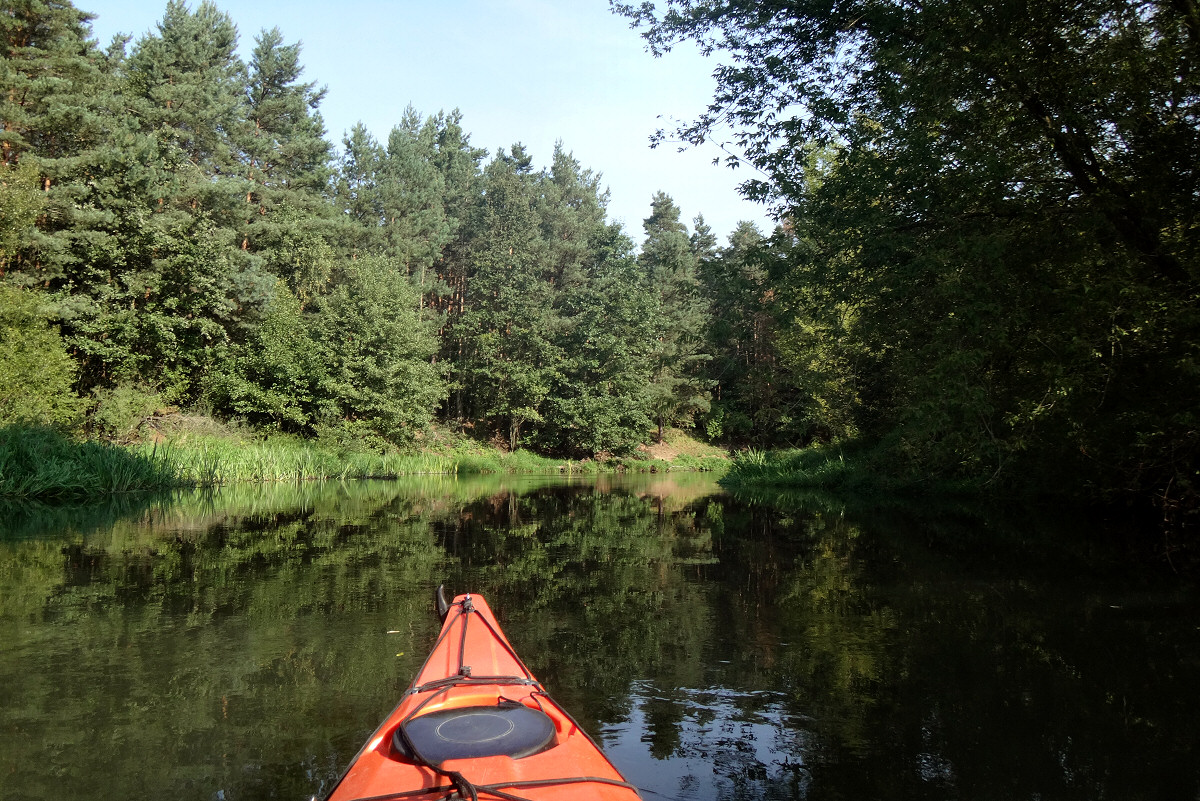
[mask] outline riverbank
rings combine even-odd
[[[240,482],[373,479],[426,474],[591,474],[605,472],[668,472],[674,470],[724,470],[729,463],[723,451],[691,439],[681,432],[671,432],[663,445],[647,446],[629,456],[582,460],[556,459],[523,450],[510,452],[443,430],[432,430],[410,449],[370,448],[361,443],[325,441],[238,427],[205,417],[177,415],[161,418],[130,442],[121,443],[74,438],[52,429],[11,426],[0,429],[0,498],[74,501],[121,493],[191,487],[205,487]]]
[[[729,471],[722,477],[722,483],[730,487],[770,487],[778,489],[817,490],[860,498],[874,497],[926,495],[983,497],[988,493],[979,482],[940,480],[924,476],[907,475],[882,468],[874,452],[869,449],[829,445],[773,451],[747,450],[734,456]]]
[[[860,512],[870,510],[890,515],[919,513],[925,517],[935,512],[946,519],[977,519],[983,527],[1002,517],[1027,515],[1035,517],[1064,514],[1087,521],[1098,530],[1121,530],[1119,548],[1132,561],[1150,564],[1173,573],[1200,577],[1200,539],[1196,535],[1200,514],[1195,509],[1169,510],[1141,498],[1097,496],[1053,486],[1038,494],[1009,485],[966,480],[954,480],[902,472],[883,462],[877,450],[851,444],[771,451],[750,450],[737,453],[719,483],[741,499],[776,504],[852,506]]]

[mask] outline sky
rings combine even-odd
[[[382,143],[410,104],[423,116],[459,109],[472,144],[494,155],[497,149],[522,142],[538,167],[548,167],[558,140],[586,168],[601,174],[601,184],[610,190],[609,219],[621,222],[637,243],[655,191],[671,195],[691,231],[693,218],[700,213],[723,244],[739,222],[748,219],[768,233],[773,226],[765,208],[739,197],[737,184],[754,176],[745,167],[735,170],[712,163],[725,155],[713,144],[681,151],[673,142],[651,149],[648,140],[656,130],[698,117],[712,98],[714,62],[685,45],[658,59],[646,52],[640,34],[611,12],[605,0],[215,0],[239,27],[241,56],[246,61],[260,31],[278,26],[286,43],[302,42],[303,79],[328,87],[320,109],[331,143],[340,148],[343,134],[359,121]],[[76,7],[96,15],[92,33],[103,47],[118,33],[131,34],[135,42],[156,27],[167,0],[75,0]]]

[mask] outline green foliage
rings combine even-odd
[[[13,262],[22,244],[29,238],[29,232],[45,202],[45,197],[38,184],[38,171],[29,160],[17,165],[0,163],[0,269],[6,268]]]
[[[485,439],[497,435],[513,450],[524,444],[571,457],[630,453],[658,415],[663,420],[687,417],[703,405],[703,393],[672,390],[699,379],[699,366],[662,370],[662,353],[678,351],[678,336],[663,348],[663,286],[650,287],[634,273],[630,239],[605,219],[607,196],[598,175],[584,168],[559,144],[548,169],[539,171],[521,146],[499,152],[484,171],[485,152],[471,145],[458,111],[422,118],[409,107],[381,144],[361,124],[348,132],[336,170],[318,109],[325,91],[304,77],[300,48],[275,28],[258,34],[246,63],[239,58],[235,20],[211,2],[170,1],[158,23],[134,41],[120,36],[103,52],[88,40],[87,16],[69,4],[18,3],[3,19],[5,83],[16,89],[3,97],[4,222],[0,253],[5,284],[42,287],[53,297],[65,344],[78,364],[76,386],[100,400],[92,421],[98,434],[123,439],[137,420],[134,381],[172,406],[203,404],[258,425],[317,435],[330,442],[386,451],[425,428],[454,389],[443,413]],[[653,412],[654,385],[676,395],[669,411]],[[710,248],[712,236],[698,229],[696,248]]]
[[[246,88],[246,68],[236,54],[238,31],[231,17],[206,0],[198,5],[193,13],[182,0],[169,0],[162,18],[157,25],[157,31],[139,39],[123,68],[130,97],[135,101],[141,124],[156,137],[162,158],[172,165],[207,176],[218,175],[235,163],[236,156],[234,139],[243,119]],[[189,201],[206,192],[196,182],[183,191]]]
[[[728,122],[734,146],[762,175],[746,192],[772,202],[782,224],[771,238],[743,224],[723,247],[700,216],[690,233],[671,197],[653,197],[640,251],[606,216],[607,191],[560,143],[545,170],[519,144],[488,157],[470,143],[458,111],[423,117],[408,108],[381,143],[362,124],[349,131],[336,166],[318,109],[325,91],[304,77],[300,48],[274,29],[262,32],[243,63],[234,20],[211,3],[169,2],[158,25],[134,42],[120,37],[102,52],[89,38],[87,15],[69,4],[20,0],[0,17],[0,265],[5,319],[0,416],[72,426],[83,409],[76,392],[100,399],[92,422],[109,437],[126,437],[138,410],[134,381],[169,405],[213,404],[221,413],[363,451],[392,452],[440,416],[476,437],[571,458],[631,454],[653,429],[698,425],[709,438],[757,446],[860,441],[880,449],[874,465],[898,482],[914,476],[979,485],[1148,499],[1182,513],[1196,504],[1200,421],[1194,394],[1200,325],[1196,232],[1200,135],[1197,131],[1194,15],[1177,5],[1003,3],[985,10],[946,3],[849,9],[816,2],[751,4],[683,1],[618,9],[645,24],[654,50],[691,37],[745,67],[720,69],[713,106],[678,133],[697,143]],[[46,301],[13,293],[40,289]]]
[[[671,462],[628,459],[601,462],[551,458],[522,449],[508,453],[465,440],[441,447],[399,449],[367,423],[344,421],[318,426],[316,439],[210,425],[171,426],[171,418],[157,418],[149,424],[140,414],[152,408],[157,396],[141,387],[123,385],[101,392],[92,425],[106,427],[104,433],[127,444],[73,439],[56,429],[23,423],[0,426],[0,499],[56,504],[98,501],[114,494],[225,485],[243,482],[300,482],[316,480],[353,480],[421,475],[518,474],[579,475],[619,472],[708,471],[724,469],[725,459],[703,453],[683,453]],[[153,430],[153,437],[136,436]]]
[[[642,277],[631,253],[632,245],[622,231],[604,221],[605,195],[600,192],[597,177],[585,170],[560,147],[556,149],[553,166],[543,186],[540,214],[548,261],[554,265],[553,283],[558,289],[556,303],[559,314],[557,337],[562,357],[547,403],[548,410],[537,441],[548,450],[588,457],[603,453],[628,454],[641,443],[652,424],[647,386],[653,365],[652,356],[658,316],[657,299]]]
[[[960,479],[1043,492],[1154,499],[1168,509],[1194,507],[1200,445],[1194,392],[1200,286],[1197,239],[1200,132],[1196,122],[1196,17],[1189,4],[1045,3],[874,5],[851,9],[826,3],[752,4],[672,0],[659,12],[650,4],[619,9],[642,24],[656,53],[689,38],[728,55],[739,67],[718,69],[718,89],[710,108],[676,134],[685,141],[702,141],[725,123],[732,125],[734,143],[764,177],[745,186],[750,196],[773,201],[785,224],[777,237],[780,316],[779,350],[797,393],[797,415],[821,438],[860,435],[885,449],[880,468],[902,475]]]
[[[325,94],[312,83],[300,83],[299,44],[285,45],[277,28],[259,34],[251,59],[246,90],[245,120],[239,140],[248,185],[237,187],[242,194],[241,212],[235,226],[240,249],[255,255],[269,273],[286,281],[289,289],[304,304],[327,286],[337,257],[332,242],[341,233],[336,211],[326,198],[326,188],[331,179],[331,151],[317,107]]]
[[[112,284],[93,284],[89,295],[71,297],[66,304],[71,343],[80,351],[86,366],[98,371],[84,377],[97,384],[102,378],[129,379],[153,373],[171,403],[196,397],[206,372],[224,356],[229,344],[242,336],[244,328],[269,297],[270,278],[255,269],[247,269],[238,251],[230,248],[218,229],[203,218],[180,219],[185,228],[143,232],[163,243],[168,251],[153,259],[144,268],[118,274]]]
[[[45,211],[5,279],[19,284],[39,284],[60,295],[64,336],[81,363],[80,385],[85,390],[152,373],[172,401],[194,399],[204,374],[231,339],[236,340],[270,291],[255,259],[239,249],[230,214],[245,187],[236,179],[244,67],[235,55],[236,30],[229,18],[205,2],[193,13],[180,2],[170,3],[156,33],[146,34],[126,57],[124,39],[101,55],[78,28],[55,28],[70,4],[28,7],[37,24],[57,31],[55,42],[36,36],[24,54],[56,79],[22,109],[28,158],[35,159],[47,190]]]
[[[0,424],[27,423],[74,428],[80,420],[86,404],[72,390],[77,368],[65,349],[61,336],[51,324],[46,299],[39,294],[0,284]]]
[[[328,288],[337,260],[337,254],[328,237],[321,233],[321,221],[282,202],[275,209],[271,218],[273,225],[257,239],[266,268],[274,275],[286,282],[286,288],[304,307],[317,295]]]
[[[685,226],[680,220],[680,211],[669,196],[659,191],[652,201],[650,216],[643,223],[646,237],[638,260],[658,301],[659,313],[652,372],[648,392],[660,443],[667,425],[692,425],[694,415],[709,410],[710,391],[704,367],[711,357],[705,350],[704,334],[710,322],[708,305],[703,301],[697,274],[697,258]]]
[[[484,202],[479,212],[478,229],[490,232],[476,241],[473,259],[475,270],[470,286],[471,304],[455,323],[466,350],[460,378],[468,390],[479,419],[502,430],[505,443],[514,451],[522,441],[521,431],[526,424],[542,422],[542,410],[562,359],[561,346],[554,340],[558,317],[553,302],[553,289],[543,257],[545,246],[539,231],[535,205],[537,178],[533,173],[531,158],[519,144],[507,153],[501,150],[487,168],[484,178]]]
[[[95,51],[88,39],[88,15],[67,2],[46,3],[41,0],[14,0],[6,3],[0,19],[0,84],[6,88],[0,96],[0,163],[11,168],[28,156],[39,159],[50,176],[57,177],[56,161],[74,155],[72,148],[88,141],[96,132],[93,99],[89,98],[103,84],[94,59]]]
[[[89,416],[90,428],[107,440],[122,443],[134,441],[138,437],[144,421],[162,406],[162,399],[157,391],[135,382],[122,382],[111,388],[99,388],[93,394],[94,406]]]
[[[361,420],[390,441],[407,442],[430,422],[434,408],[445,396],[445,385],[440,368],[431,360],[438,346],[428,324],[420,318],[417,294],[394,263],[380,257],[364,257],[340,265],[333,289],[316,303],[315,336],[328,371],[328,397],[336,406],[336,415],[349,420]]]
[[[299,301],[291,294],[283,281],[279,281],[261,321],[244,345],[235,346],[221,368],[210,377],[208,395],[215,408],[277,427],[306,428],[333,411],[327,396],[325,365],[308,330],[309,322],[302,315]]]
[[[332,417],[314,426],[316,438],[314,443],[319,447],[327,450],[351,453],[377,453],[384,454],[396,449],[396,445],[380,434],[370,420],[356,420]]]
[[[382,221],[382,210],[379,205],[376,190],[378,173],[385,152],[363,124],[359,123],[354,126],[342,140],[343,147],[335,190],[335,201],[339,210],[350,222],[345,234],[353,239],[349,244],[352,253],[378,251],[380,239],[378,229]]]
[[[446,218],[445,181],[435,162],[437,138],[440,132],[437,122],[431,118],[422,124],[415,110],[409,106],[401,123],[392,129],[379,169],[379,210],[382,223],[383,252],[409,276],[422,297],[433,292],[434,265],[450,237],[450,224]]]
[[[797,383],[811,376],[816,366],[809,364],[794,376],[792,366],[781,357],[793,328],[782,318],[786,313],[778,283],[770,272],[781,256],[752,223],[741,223],[731,235],[727,248],[717,248],[714,237],[702,235],[705,226],[699,217],[692,245],[699,258],[698,276],[710,306],[710,324],[706,327],[707,346],[713,357],[706,369],[714,382],[712,408],[702,417],[708,437],[726,442],[768,444],[812,437],[812,423],[796,413],[804,404],[806,391],[797,391]]]
[[[245,84],[245,103],[239,140],[249,186],[245,190],[244,221],[240,226],[242,247],[262,255],[277,276],[292,278],[297,293],[305,297],[304,286],[324,272],[312,264],[313,254],[297,258],[289,244],[302,239],[309,250],[320,245],[318,235],[331,236],[336,228],[333,211],[322,195],[331,177],[331,147],[325,138],[323,123],[317,109],[326,92],[313,82],[301,83],[300,44],[284,45],[281,32],[275,28],[257,35]]]
[[[851,452],[849,456],[841,446],[765,452],[751,448],[736,455],[729,471],[721,481],[729,486],[762,485],[825,490],[846,493],[873,493],[896,492],[899,488],[886,475],[877,471],[869,458],[860,452]],[[907,485],[903,490],[910,492],[915,488]]]

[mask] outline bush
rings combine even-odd
[[[162,400],[158,393],[152,389],[129,383],[122,383],[111,389],[99,389],[94,392],[95,404],[91,414],[91,424],[94,432],[108,439],[126,443],[135,439],[141,424],[161,406]]]
[[[358,453],[374,452],[383,453],[396,450],[396,445],[378,433],[373,423],[369,421],[336,419],[315,425],[316,446],[335,452]]]
[[[335,404],[322,397],[326,376],[326,368],[309,333],[300,303],[282,280],[277,282],[272,299],[267,306],[262,320],[245,345],[233,347],[229,360],[210,375],[206,383],[206,399],[225,412],[240,415],[257,424],[267,423],[281,429],[304,430],[323,414],[332,413]]]
[[[43,425],[72,430],[81,420],[86,403],[72,389],[78,367],[67,353],[59,333],[49,322],[50,315],[47,301],[40,293],[18,289],[12,286],[0,285],[0,425],[11,423]]]

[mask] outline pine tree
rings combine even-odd
[[[382,246],[381,227],[384,217],[377,189],[378,176],[384,157],[384,150],[360,121],[343,137],[343,148],[339,163],[334,199],[338,212],[349,221],[343,232],[343,246],[352,253],[380,252]]]
[[[704,375],[703,365],[712,357],[705,352],[704,334],[708,325],[708,308],[702,296],[696,274],[697,262],[686,227],[680,220],[680,211],[668,195],[659,191],[652,200],[650,216],[645,219],[643,226],[646,234],[639,260],[646,279],[658,299],[660,316],[650,388],[651,402],[660,443],[666,426],[677,424],[691,425],[694,414],[709,409],[708,381]]]
[[[549,411],[541,442],[547,449],[588,457],[607,452],[618,454],[632,452],[653,426],[649,386],[653,374],[659,316],[658,299],[644,280],[632,252],[633,244],[617,225],[606,225],[594,231],[588,245],[592,263],[587,266],[586,280],[565,290],[559,304],[566,323],[559,338],[564,359],[547,404]]]
[[[260,254],[269,270],[277,276],[290,279],[294,291],[298,288],[297,272],[314,276],[310,255],[292,250],[294,243],[318,234],[326,239],[334,235],[335,219],[333,210],[325,196],[331,176],[331,150],[318,109],[326,91],[312,82],[301,83],[300,44],[283,45],[283,36],[277,28],[259,34],[250,62],[245,101],[246,124],[239,128],[239,142],[245,178],[250,185],[245,194],[244,220],[240,226],[241,248]]]
[[[244,67],[236,55],[237,31],[230,19],[205,2],[193,14],[180,2],[170,2],[156,32],[139,39],[127,59],[119,42],[109,53],[115,88],[111,106],[135,112],[116,114],[107,141],[94,160],[94,179],[85,184],[97,231],[86,236],[80,228],[70,245],[75,267],[70,281],[72,315],[65,328],[84,361],[86,384],[104,383],[152,373],[172,401],[194,397],[206,373],[230,343],[243,340],[270,294],[274,280],[261,271],[259,260],[238,247],[237,233],[248,182],[240,175],[238,133],[245,126]]]
[[[11,167],[19,162],[23,154],[32,154],[44,162],[46,184],[52,185],[56,176],[52,168],[53,161],[74,156],[104,129],[96,117],[96,95],[102,93],[103,80],[98,63],[102,58],[89,39],[88,23],[93,16],[76,9],[71,3],[40,0],[9,0],[0,14],[0,139],[0,163]]]
[[[459,365],[466,351],[465,329],[457,322],[465,310],[469,282],[474,273],[472,246],[482,218],[481,162],[488,156],[485,150],[473,147],[461,126],[461,113],[456,110],[448,115],[440,114],[435,117],[436,143],[434,162],[443,182],[443,204],[447,229],[447,240],[436,263],[438,296],[430,299],[441,314],[441,360],[452,365]],[[453,400],[447,411],[448,416],[461,421],[465,419],[464,382],[456,379],[453,383]]]
[[[137,42],[125,68],[127,92],[144,129],[157,135],[164,160],[192,186],[175,200],[190,204],[203,196],[199,185],[227,180],[240,173],[238,141],[246,118],[246,68],[236,53],[239,33],[231,18],[206,0],[192,13],[182,0],[169,0],[163,17],[157,26],[157,34],[145,36]]]
[[[501,150],[485,170],[484,199],[475,230],[480,234],[471,247],[475,272],[470,281],[464,311],[455,323],[455,333],[464,342],[464,354],[457,367],[460,380],[474,406],[475,419],[501,429],[510,450],[520,445],[523,426],[542,421],[542,408],[562,359],[553,337],[557,320],[553,308],[553,287],[544,263],[545,244],[540,234],[535,206],[538,180],[532,169],[532,160],[521,145],[515,145],[507,152]]]
[[[696,258],[699,270],[703,268],[704,263],[716,257],[719,243],[718,239],[706,222],[702,214],[698,214],[693,221],[694,230],[689,239],[692,254]]]
[[[109,63],[88,38],[90,16],[66,2],[44,2],[40,0],[12,0],[0,16],[0,160],[5,170],[4,268],[8,282],[54,290],[70,282],[79,259],[72,242],[96,222],[88,214],[91,199],[84,183],[95,176],[96,151],[103,147],[113,126]]]
[[[542,236],[547,245],[547,264],[552,273],[551,279],[561,293],[587,280],[586,270],[595,260],[594,241],[598,236],[605,236],[605,211],[609,193],[600,189],[600,176],[584,168],[560,143],[556,145],[549,174],[542,180],[538,208]]]
[[[400,265],[417,289],[423,309],[426,305],[425,297],[435,293],[434,266],[450,237],[450,225],[447,220],[444,202],[445,187],[444,180],[435,163],[437,128],[432,118],[423,124],[415,110],[411,106],[406,109],[402,122],[393,128],[379,169],[377,190],[383,219],[383,248],[386,255]]]
[[[654,295],[639,277],[631,243],[618,226],[606,223],[607,192],[600,189],[600,177],[582,166],[559,143],[549,173],[540,180],[538,216],[545,247],[544,261],[552,284],[556,326],[554,338],[563,357],[546,403],[548,410],[537,441],[545,450],[587,456],[605,452],[622,453],[632,450],[650,428],[647,388],[656,309]]]
[[[709,350],[714,356],[709,368],[715,396],[708,420],[709,434],[740,442],[769,440],[794,432],[787,429],[793,423],[786,413],[794,402],[783,391],[785,380],[777,360],[776,317],[779,312],[776,288],[768,275],[766,264],[770,256],[765,238],[751,222],[741,222],[730,237],[729,246],[700,261],[699,275],[705,294],[711,301],[711,322],[707,333]]]
[[[0,17],[6,36],[5,83],[13,88],[3,94],[5,158],[36,168],[44,203],[38,223],[10,255],[6,280],[23,285],[37,285],[51,292],[60,316],[64,338],[83,366],[78,381],[83,390],[123,373],[134,374],[154,347],[143,339],[148,329],[161,344],[165,328],[138,318],[137,307],[151,300],[154,282],[139,274],[139,249],[162,253],[163,240],[147,221],[152,214],[145,196],[174,179],[158,162],[154,140],[142,134],[136,116],[127,113],[120,79],[126,39],[117,38],[107,53],[100,53],[87,38],[87,16],[66,3],[20,2]]]

